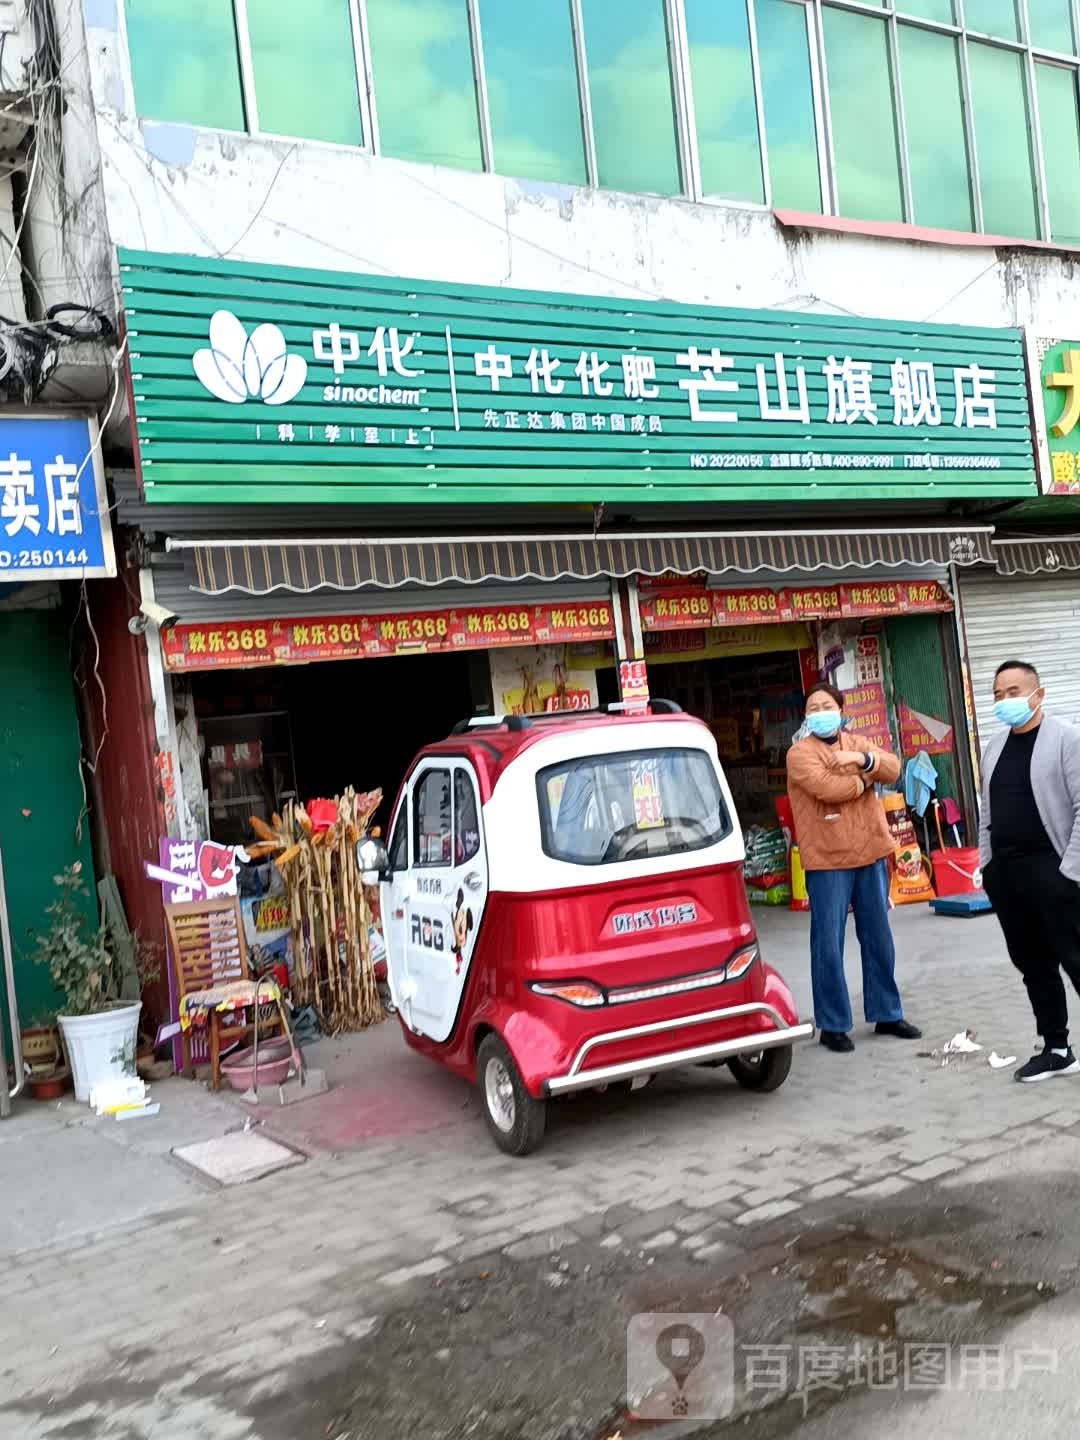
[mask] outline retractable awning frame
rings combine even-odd
[[[183,553],[191,566],[191,588],[201,595],[296,593],[503,583],[706,574],[732,578],[762,573],[860,573],[884,567],[897,570],[994,563],[993,527],[956,525],[903,528],[795,529],[780,531],[704,531],[687,534],[661,533],[558,534],[335,538],[168,538],[166,549]]]

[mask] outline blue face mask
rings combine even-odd
[[[1032,696],[1024,697],[1010,697],[996,702],[994,706],[994,714],[999,723],[1014,729],[1028,723],[1033,717],[1033,712],[1029,703],[1035,692]]]
[[[831,739],[839,733],[842,725],[842,716],[840,712],[835,710],[811,712],[806,718],[806,726],[812,736],[824,739]]]

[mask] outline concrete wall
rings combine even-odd
[[[58,44],[61,103],[53,107],[48,96],[37,96],[33,105],[36,157],[26,168],[25,216],[20,238],[21,258],[32,278],[29,288],[29,319],[38,321],[52,305],[68,303],[90,307],[116,319],[114,272],[105,214],[105,197],[100,183],[99,154],[90,83],[90,62],[80,0],[53,0]],[[115,384],[114,346],[62,342],[56,371],[42,398],[68,404],[81,399],[106,405]],[[24,41],[33,40],[29,21],[24,14],[21,34]],[[3,212],[10,199],[1,199],[0,226],[10,235]],[[63,319],[77,322],[78,316],[66,315]],[[5,69],[3,84],[12,84]],[[11,273],[20,280],[17,264]]]
[[[11,173],[22,166],[11,166],[0,163],[0,314],[19,324],[25,323],[27,318],[20,245],[13,247],[12,242],[18,230],[18,221],[15,214]]]
[[[1080,293],[1074,260],[1051,254],[997,255],[996,251],[839,235],[792,237],[761,209],[707,206],[501,179],[373,158],[343,147],[269,140],[137,120],[119,0],[84,0],[110,242],[117,245],[243,260],[608,295],[738,306],[785,308],[995,326],[1032,322],[1054,334],[1080,334]]]

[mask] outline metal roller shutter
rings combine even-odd
[[[993,716],[992,683],[997,666],[1011,658],[1026,660],[1037,667],[1047,691],[1047,710],[1067,722],[1080,723],[1080,575],[1032,578],[1004,577],[991,570],[964,572],[960,584],[963,618],[980,741],[983,747],[998,725]]]

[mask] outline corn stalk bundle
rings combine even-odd
[[[382,799],[382,790],[359,793],[350,788],[333,802],[337,815],[328,828],[317,828],[303,805],[292,801],[268,824],[255,816],[250,819],[258,841],[247,849],[251,859],[271,858],[284,879],[289,906],[294,995],[297,1005],[311,1005],[318,1011],[325,1033],[334,1034],[361,1029],[384,1018],[370,953],[371,906],[356,860],[356,845],[365,834]]]

